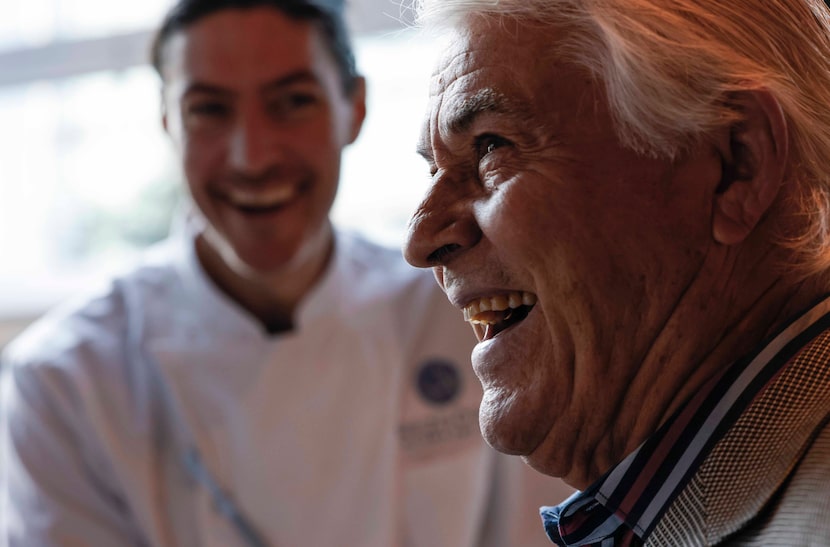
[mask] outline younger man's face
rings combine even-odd
[[[211,227],[207,238],[223,258],[265,275],[328,251],[329,238],[328,214],[338,189],[341,149],[357,137],[364,115],[364,93],[362,80],[351,97],[345,93],[340,71],[320,32],[312,23],[290,19],[275,9],[265,7],[242,10],[223,10],[207,16],[170,37],[163,54],[164,124],[179,153],[191,195]]]

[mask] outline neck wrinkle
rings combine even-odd
[[[804,309],[828,288],[795,282],[770,267],[771,252],[759,256],[753,263],[735,267],[736,261],[733,257],[730,275],[725,278],[716,274],[725,268],[713,268],[705,263],[698,273],[681,293],[671,312],[649,346],[619,408],[619,417],[604,449],[596,447],[607,455],[609,465],[594,478],[623,459],[651,435],[676,411],[712,378],[741,357],[750,353],[794,314]],[[727,310],[723,317],[712,316],[710,309]]]

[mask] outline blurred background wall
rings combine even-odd
[[[147,63],[150,35],[173,0],[117,2],[110,0],[3,0],[0,21],[0,327],[0,347],[46,309],[94,285],[112,273],[128,266],[142,249],[165,236],[181,192],[181,179],[160,124],[159,102],[160,82]],[[400,245],[406,223],[428,182],[428,168],[414,151],[428,92],[428,81],[437,46],[410,28],[411,14],[395,0],[351,0],[348,19],[354,34],[358,65],[369,81],[369,112],[363,134],[345,155],[341,190],[333,212],[336,222],[392,245]]]

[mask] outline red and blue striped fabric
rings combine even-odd
[[[711,380],[636,450],[585,491],[577,493],[556,507],[542,507],[540,511],[547,534],[554,543],[563,547],[586,547],[637,546],[643,544],[672,503],[691,479],[713,447],[755,398],[760,394],[811,340],[830,327],[830,298],[825,300],[786,326],[753,354],[740,360]]]

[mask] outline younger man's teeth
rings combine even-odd
[[[236,190],[230,194],[230,198],[233,203],[240,206],[255,207],[265,207],[279,205],[291,199],[295,193],[295,189],[290,186],[282,186],[270,189],[266,191],[254,191]]]
[[[537,296],[529,292],[519,291],[515,291],[510,293],[489,297],[481,298],[469,303],[463,310],[464,319],[475,324],[491,322],[478,317],[482,312],[495,311],[503,311],[509,309],[514,309],[523,306],[531,306],[535,304],[537,300]]]

